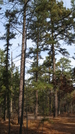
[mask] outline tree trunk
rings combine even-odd
[[[71,115],[73,113],[73,109],[72,100],[71,102],[71,109],[70,107],[71,111]]]
[[[11,53],[11,95],[10,108],[10,114],[12,117],[12,51]]]
[[[35,118],[37,118],[38,112],[38,90],[36,90],[36,100],[35,113]],[[37,46],[37,69],[38,67],[38,45],[39,39],[38,37]],[[36,82],[38,82],[38,70],[36,73]]]
[[[36,89],[36,101],[35,112],[35,117],[37,120],[38,108],[38,91]]]
[[[58,101],[57,90],[55,90],[55,117],[57,117],[58,113]]]
[[[57,97],[56,85],[56,81],[55,78],[56,80],[55,75],[55,52],[54,43],[52,43],[52,55],[53,69],[53,79],[54,93],[54,104],[53,108],[54,110],[54,117],[57,117],[57,106],[58,108],[57,104],[58,106],[57,102],[58,104]],[[53,28],[54,26],[52,18],[51,17],[52,29],[52,41],[54,41],[53,32]]]
[[[4,117],[3,118],[5,122],[6,119],[7,112],[6,109],[7,111],[6,106],[6,93],[4,96]]]
[[[60,93],[59,91],[58,100],[58,113],[60,116]]]
[[[10,97],[8,96],[10,96],[9,83],[9,72],[8,71],[9,63],[8,59],[9,55],[9,45],[10,45],[9,41],[10,37],[9,38],[10,30],[10,19],[9,22],[7,25],[7,40],[6,38],[7,43],[7,47],[6,60],[6,73],[7,79],[6,83],[7,97],[7,114],[9,121],[9,129],[8,134],[10,134]]]
[[[52,55],[53,67],[53,80],[54,92],[54,107],[53,105],[54,109],[54,117],[57,117],[57,112],[58,107],[58,103],[57,99],[58,101],[57,96],[56,84],[55,75],[55,53],[54,44],[52,44]]]
[[[51,91],[50,89],[49,98],[49,113],[51,116]]]
[[[23,113],[22,108],[23,110],[23,104],[24,98],[23,100],[24,90],[24,83],[25,69],[25,52],[26,48],[25,41],[25,30],[26,16],[26,8],[24,4],[24,8],[23,19],[23,28],[22,41],[22,46],[21,59],[21,64],[20,77],[20,81],[19,94],[19,104],[18,111],[19,109],[18,114],[18,122],[20,125],[21,121],[21,116],[23,116],[22,113],[23,115],[22,111]]]

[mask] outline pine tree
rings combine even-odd
[[[44,38],[44,43],[42,44],[46,44],[46,47],[45,47],[49,52],[48,54],[52,56],[53,72],[53,76],[54,90],[55,94],[54,97],[55,95],[54,109],[55,113],[54,111],[54,116],[57,116],[57,93],[55,79],[56,79],[55,74],[55,58],[56,52],[57,50],[64,55],[67,55],[68,54],[66,50],[66,49],[61,48],[60,40],[61,40],[70,44],[74,41],[72,40],[70,40],[70,36],[71,32],[70,30],[71,30],[73,26],[73,18],[71,16],[71,12],[72,14],[71,10],[67,9],[64,6],[63,8],[63,3],[61,2],[56,2],[55,0],[53,1],[49,0],[51,1],[48,1],[49,6],[48,4],[46,11],[49,13],[49,17],[48,15],[45,19],[46,21],[47,19],[46,24],[47,27],[44,26],[45,30],[43,40]]]
[[[61,96],[64,96],[62,95],[67,93],[66,92],[69,92],[70,83],[72,82],[69,83],[69,87],[67,87],[68,88],[67,91],[66,90],[65,91],[66,87],[65,89],[66,85],[63,86],[63,82],[64,84],[63,79],[64,81],[68,82],[66,81],[71,79],[71,64],[70,66],[71,61],[66,58],[62,57],[56,64],[56,81],[58,89],[58,111],[60,115],[60,108]],[[66,77],[65,78],[65,76],[66,76]],[[65,79],[66,80],[64,80],[64,79]]]
[[[36,101],[35,108],[35,118],[37,118],[38,110],[38,81],[41,79],[39,79],[41,68],[41,66],[39,66],[39,59],[43,58],[41,56],[42,47],[41,44],[41,39],[42,41],[41,36],[42,36],[41,32],[42,28],[41,27],[41,23],[42,21],[41,16],[38,12],[38,8],[40,3],[40,1],[36,0],[36,1],[34,0],[32,3],[30,10],[31,11],[30,16],[28,19],[28,39],[32,39],[32,40],[35,44],[31,49],[30,47],[29,54],[30,55],[32,55],[29,57],[32,57],[34,62],[31,64],[31,69],[28,71],[31,72],[33,74],[32,79],[34,78],[34,81],[36,82],[34,82],[36,86],[36,99],[35,103]]]
[[[6,111],[5,113],[7,107],[7,113],[9,120],[9,132],[8,133],[10,134],[10,75],[9,66],[10,68],[9,61],[9,53],[10,47],[11,45],[10,40],[15,38],[15,32],[14,34],[12,29],[11,31],[11,27],[12,23],[15,23],[14,19],[15,17],[15,10],[13,13],[11,10],[11,13],[8,9],[7,11],[6,9],[5,16],[7,20],[7,24],[6,22],[5,27],[6,32],[3,37],[0,38],[3,39],[6,41],[5,48],[4,53],[5,51],[5,63],[4,61],[5,65],[5,68],[3,78],[4,76],[4,84],[6,91],[5,89],[4,98],[4,121],[6,118]],[[7,101],[7,105],[6,103]]]

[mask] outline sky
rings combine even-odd
[[[11,43],[12,43],[12,47],[10,47],[10,60],[11,58],[11,52],[13,52],[13,61],[16,66],[20,68],[20,55],[19,57],[17,56],[21,54],[21,40],[22,38],[20,33],[19,35],[18,33],[17,38],[16,40],[12,40]],[[0,11],[0,36],[4,34],[4,29],[3,24],[4,22],[2,18],[1,19],[1,14],[4,10],[5,9],[1,10]],[[72,46],[67,46],[67,50],[70,52],[71,56],[72,56],[75,51],[75,46],[74,45]],[[65,7],[70,8],[71,7],[70,0],[63,0],[64,4],[64,6],[67,6]],[[0,48],[3,49],[4,49],[4,47],[5,41],[1,41],[0,39]],[[69,58],[70,61],[71,59],[71,65],[75,67],[75,60]],[[31,46],[32,44],[31,40],[27,41],[27,46]],[[62,55],[58,55],[57,58],[59,60],[61,56]],[[28,68],[29,64],[27,62],[26,67],[27,68]],[[60,1],[62,0],[58,0]],[[42,62],[41,60],[40,62]],[[45,57],[45,54],[44,55]]]
[[[70,1],[72,0],[63,0],[64,4],[64,6],[68,8],[69,7],[71,7]],[[60,1],[62,0],[58,0]]]

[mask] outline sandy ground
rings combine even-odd
[[[71,116],[69,117],[65,117],[49,118],[48,120],[47,116],[45,119],[41,119],[40,117],[36,120],[32,118],[28,120],[28,125],[25,118],[22,129],[22,134],[75,134],[75,116]],[[20,127],[17,120],[16,119],[12,119],[10,122],[10,134],[19,134],[19,129]],[[8,134],[8,120],[6,121],[2,121],[4,120],[0,119],[0,134]],[[26,123],[28,127],[27,129],[26,127]]]

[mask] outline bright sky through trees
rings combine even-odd
[[[11,44],[12,42],[12,48],[11,46],[10,52],[10,54],[12,50],[13,52],[13,60],[16,66],[20,66],[20,62],[19,58],[20,60],[20,55],[18,58],[18,54],[19,56],[21,52],[21,34],[19,33],[17,37],[17,39],[13,40],[12,40]],[[2,18],[1,13],[2,13],[4,9],[2,10],[1,8],[0,13],[0,36],[4,34],[4,29],[3,24],[4,22]],[[72,46],[67,46],[66,44],[67,49],[69,52],[71,56],[69,57],[73,56],[73,54],[75,51],[75,46],[74,45]],[[63,0],[64,4],[64,6],[67,6],[65,7],[70,8],[71,7],[71,3],[69,2],[72,0]],[[4,40],[0,40],[0,48],[3,49],[4,49],[5,40],[4,42]],[[31,46],[33,44],[30,40],[27,42],[27,46]],[[70,58],[71,62],[72,65],[75,66],[75,60],[74,60]],[[57,55],[57,59],[61,59],[59,58],[63,55]],[[58,0],[60,1],[62,0]],[[62,45],[64,45],[63,43]],[[29,66],[28,64],[27,66]],[[45,57],[45,54],[44,55]]]
[[[65,7],[70,8],[71,6],[70,1],[72,0],[63,0],[64,4]],[[60,0],[60,1],[61,1],[62,0]]]

